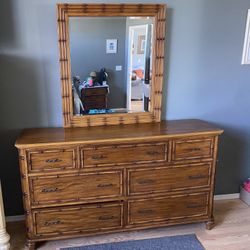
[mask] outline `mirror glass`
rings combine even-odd
[[[139,112],[145,112],[150,111],[150,91],[151,87],[152,57],[152,48],[154,21],[154,17],[134,17],[69,17],[69,24],[70,57],[71,63],[72,95],[73,99],[74,115],[109,114],[116,113]]]

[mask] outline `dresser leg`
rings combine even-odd
[[[30,240],[27,240],[26,245],[28,249],[29,250],[35,250],[35,242]]]
[[[215,222],[214,223],[214,218],[213,218],[207,222],[206,223],[206,228],[207,230],[211,230],[214,226]]]

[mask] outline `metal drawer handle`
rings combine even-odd
[[[108,183],[106,184],[98,184],[97,187],[100,188],[112,187],[114,185],[112,183]]]
[[[194,151],[201,151],[203,149],[199,148],[192,148],[189,150]]]
[[[99,160],[107,158],[107,156],[101,155],[96,155],[92,156],[92,159],[97,160]]]
[[[62,162],[62,160],[57,158],[53,159],[48,159],[47,158],[46,163],[53,163]]]
[[[188,203],[187,208],[199,208],[204,207],[204,205],[198,204],[189,204]]]
[[[97,218],[99,219],[97,220],[104,220],[102,221],[111,220],[115,218],[116,217],[112,216],[101,216]]]
[[[48,193],[60,191],[58,190],[60,189],[51,187],[49,188],[43,188],[41,192],[44,193]]]
[[[138,183],[142,185],[145,184],[151,184],[155,183],[155,180],[149,179],[142,179],[144,180],[139,180]]]
[[[46,221],[44,224],[44,226],[49,226],[62,224],[63,223],[59,220],[56,220],[52,221]]]
[[[203,179],[207,178],[209,176],[203,175],[195,175],[191,176],[188,176],[188,177],[190,180]]]
[[[148,209],[144,209],[142,210],[138,210],[138,213],[141,214],[150,214],[154,213],[154,210]]]
[[[161,152],[154,151],[150,151],[146,152],[146,154],[152,156],[161,154],[159,153]]]

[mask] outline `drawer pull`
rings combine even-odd
[[[158,155],[161,153],[157,151],[149,151],[147,152],[146,153],[146,154],[151,156]]]
[[[144,180],[139,180],[138,183],[142,185],[147,184],[151,184],[155,183],[155,180],[149,179],[142,179]]]
[[[188,177],[190,180],[203,179],[207,178],[209,176],[203,175],[195,175],[191,176],[188,176]]]
[[[92,156],[92,159],[95,160],[101,160],[107,158],[107,156],[101,155],[96,155]]]
[[[53,163],[62,162],[62,160],[57,158],[55,159],[48,159],[44,162],[49,163]]]
[[[194,151],[198,151],[196,152],[201,151],[201,148],[192,148],[189,150]]]
[[[57,188],[43,188],[41,192],[43,193],[47,193],[56,192],[60,190]]]
[[[44,224],[44,226],[49,226],[62,224],[63,223],[59,220],[56,220],[52,221],[46,221]]]
[[[138,210],[138,213],[141,214],[150,214],[154,213],[154,210],[148,209],[144,209],[142,210]]]
[[[188,203],[187,208],[199,208],[204,207],[204,205],[198,204],[189,204]]]
[[[109,183],[105,184],[98,184],[97,187],[100,188],[104,188],[111,187],[114,185],[112,183]]]
[[[107,220],[111,220],[115,218],[114,216],[101,216],[97,219],[99,220],[106,221]]]

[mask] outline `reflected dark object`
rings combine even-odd
[[[107,73],[105,68],[102,68],[99,73],[99,83],[102,85],[106,85],[107,83],[108,74]]]

